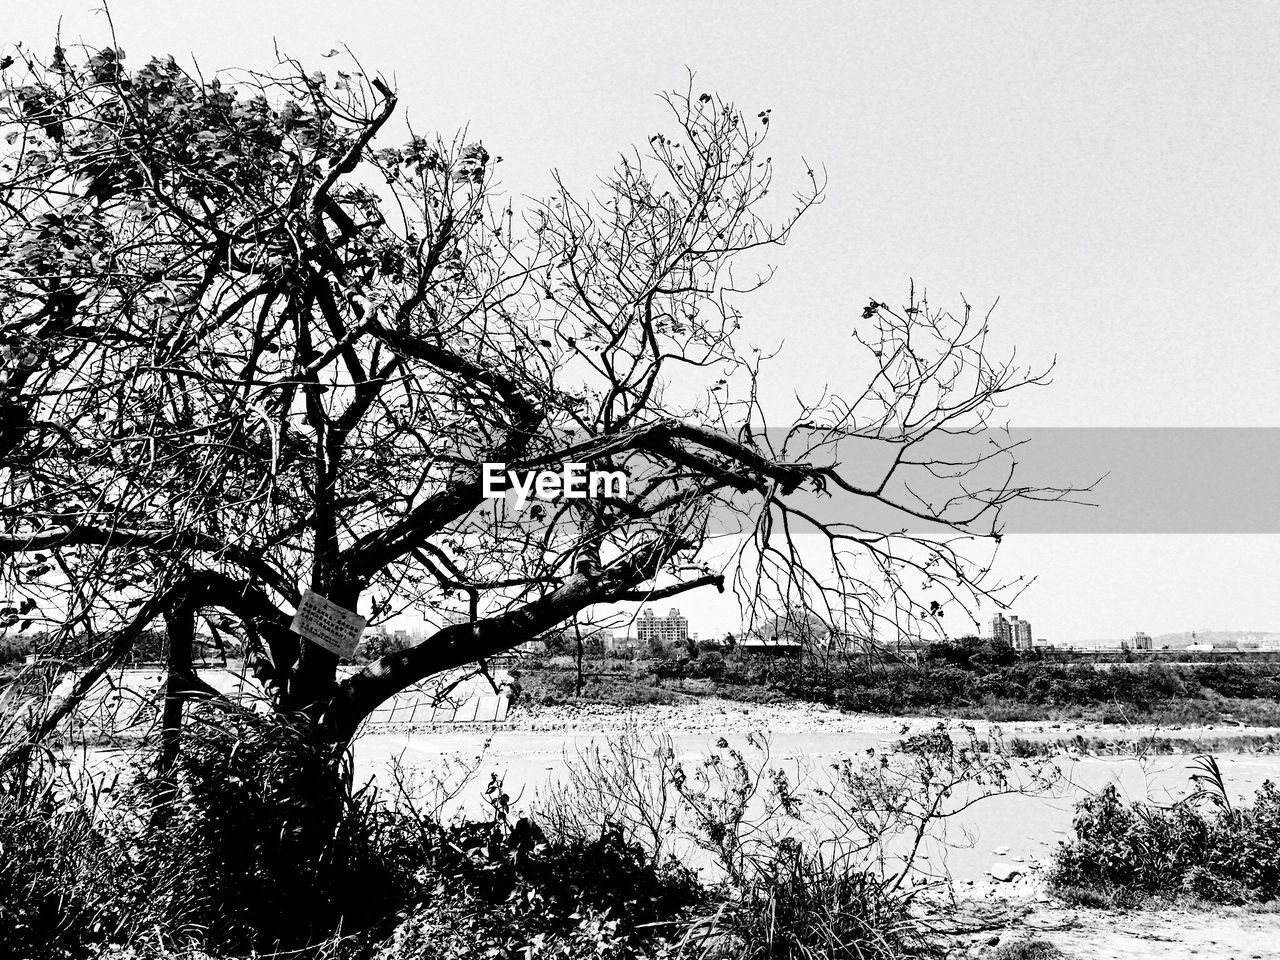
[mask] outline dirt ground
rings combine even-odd
[[[1051,904],[1026,905],[1021,908],[988,904],[964,904],[957,919],[981,925],[984,919],[994,925],[980,932],[958,936],[955,942],[957,958],[978,958],[998,956],[1005,944],[1037,939],[1053,945],[1069,960],[1278,960],[1280,956],[1280,913],[1231,908],[1204,910],[1161,909],[1126,912],[1070,908]]]

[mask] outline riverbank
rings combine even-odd
[[[939,940],[949,957],[980,960],[1267,960],[1280,954],[1274,945],[1280,943],[1280,909],[1272,905],[1241,907],[1201,904],[1144,906],[1128,910],[1087,908],[1065,903],[1051,891],[1044,879],[1048,861],[1025,863],[997,858],[992,871],[1007,880],[989,876],[979,881],[955,885],[955,903],[939,911],[935,921]]]
[[[1221,907],[1210,910],[1174,907],[1125,911],[1082,909],[1052,903],[1017,906],[973,900],[961,902],[955,914],[955,923],[971,926],[971,931],[950,936],[951,956],[988,960],[1207,960],[1273,960],[1278,954],[1276,944],[1280,944],[1280,914],[1266,909]]]
[[[958,907],[949,941],[954,959],[1027,960],[1053,955],[1013,953],[1019,944],[1033,940],[1050,944],[1068,958],[1136,958],[1142,960],[1229,960],[1275,955],[1248,950],[1257,943],[1280,943],[1280,920],[1274,915],[1230,908],[1192,911],[1165,907],[1124,912],[1073,908],[1058,902],[1044,886],[1043,876],[1060,840],[1069,839],[1073,804],[1080,791],[1096,791],[1108,782],[1119,781],[1127,796],[1171,796],[1186,790],[1186,760],[1113,756],[1096,745],[1162,738],[1185,745],[1185,754],[1249,745],[1253,738],[1280,736],[1280,729],[1212,725],[1171,729],[1074,721],[993,723],[978,720],[970,724],[983,736],[998,727],[1006,740],[1044,746],[1035,756],[1063,754],[1057,762],[1071,779],[1072,793],[1054,797],[1010,796],[987,799],[955,821],[954,835],[965,842],[930,851],[931,862],[952,879]],[[670,735],[678,757],[706,755],[721,737],[738,746],[750,731],[769,735],[773,761],[789,770],[815,770],[944,724],[958,729],[964,722],[940,717],[898,717],[846,712],[809,703],[745,704],[711,696],[674,704],[645,704],[626,707],[592,703],[528,706],[499,723],[387,724],[369,728],[356,745],[357,780],[384,775],[392,759],[428,774],[442,770],[449,761],[484,755],[471,786],[458,798],[477,811],[484,811],[483,789],[493,773],[503,779],[515,812],[528,811],[541,788],[563,774],[566,758],[596,741],[629,732]],[[1222,762],[1229,783],[1242,797],[1264,779],[1280,775],[1280,758],[1242,751]],[[1095,752],[1072,750],[1077,737]]]
[[[1008,744],[1028,756],[1061,754],[1102,755],[1220,752],[1269,753],[1280,749],[1280,727],[1225,724],[1167,727],[1150,724],[1103,723],[1078,720],[1046,721],[1010,721],[966,720],[945,716],[894,716],[851,712],[812,703],[745,703],[721,697],[706,696],[677,703],[649,703],[626,706],[594,702],[543,705],[526,703],[499,722],[463,723],[380,724],[366,728],[371,733],[403,734],[546,733],[559,732],[608,736],[632,730],[656,730],[675,736],[746,734],[750,732],[789,735],[806,733],[844,735],[888,743],[943,723],[952,727],[971,726],[982,736],[998,730]]]
[[[807,703],[861,712],[908,716],[926,713],[999,722],[1072,720],[1115,724],[1142,723],[1163,727],[1226,724],[1280,727],[1280,664],[1268,661],[1220,661],[1184,664],[1143,660],[1103,664],[1068,653],[1040,651],[1019,653],[1004,645],[978,640],[932,646],[914,663],[852,659],[829,663],[730,656],[711,651],[694,659],[676,657],[629,660],[588,656],[581,665],[566,655],[535,656],[512,666],[514,701],[518,707],[588,702],[617,705],[675,704],[712,696],[747,704]]]

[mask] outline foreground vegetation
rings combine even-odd
[[[596,658],[586,661],[580,688],[575,662],[569,657],[540,658],[523,665],[519,672],[520,694],[527,706],[589,700],[614,703],[676,702],[708,694],[749,702],[796,700],[819,703],[851,711],[903,715],[941,715],[997,721],[1076,719],[1109,723],[1153,723],[1165,726],[1231,722],[1255,725],[1280,725],[1280,663],[1262,661],[1193,664],[1144,661],[1102,665],[1049,656],[1019,656],[1003,645],[980,641],[934,647],[915,663],[873,661],[860,657],[825,661],[773,661],[711,652],[692,659],[663,658],[631,661]]]
[[[160,777],[142,753],[122,778],[76,776],[52,756],[0,781],[0,954],[29,960],[274,955],[331,960],[442,960],[455,957],[757,960],[798,957],[873,960],[945,956],[951,942],[940,933],[947,879],[926,872],[955,817],[993,795],[1053,790],[1052,767],[1016,758],[999,739],[943,726],[817,772],[772,763],[767,741],[753,734],[694,760],[678,758],[668,737],[632,731],[570,757],[567,777],[517,810],[500,778],[479,779],[483,757],[427,772],[393,769],[383,791],[353,788],[347,757],[315,747],[289,721],[202,704],[195,708],[174,774]],[[1203,759],[1190,797],[1170,807],[1123,803],[1112,786],[1078,804],[1074,838],[1056,856],[1051,881],[1072,902],[1109,908],[1166,899],[1256,904],[1280,896],[1280,792],[1268,782],[1249,807],[1233,807],[1215,763]],[[1053,956],[1041,941],[1002,945],[1002,957]],[[483,815],[448,812],[468,786],[483,802]]]
[[[1186,899],[1216,903],[1250,903],[1274,901],[1280,894],[1280,792],[1270,780],[1259,787],[1250,806],[1234,807],[1215,760],[1203,756],[1193,780],[1197,788],[1181,801],[1165,807],[1147,802],[1124,803],[1113,784],[1078,805],[1074,823],[1076,839],[1057,854],[1053,882],[1073,901],[1092,906],[1126,906],[1148,900]]]
[[[668,738],[631,734],[578,756],[564,784],[539,798],[529,818],[517,815],[500,779],[487,782],[485,817],[447,817],[444,806],[477,774],[479,763],[422,777],[397,769],[388,793],[353,789],[344,757],[317,749],[283,717],[260,717],[206,705],[196,708],[173,776],[161,777],[139,762],[113,791],[99,778],[69,779],[58,763],[38,763],[5,779],[0,799],[0,922],[6,955],[33,959],[176,955],[196,949],[218,957],[291,951],[293,956],[393,960],[531,957],[892,958],[939,954],[920,896],[931,887],[915,860],[954,815],[983,797],[1045,786],[1034,770],[1008,758],[997,741],[940,729],[904,741],[892,751],[810,777],[786,773],[770,762],[767,742],[753,735],[737,747],[721,740],[715,753],[694,764],[677,760]]]

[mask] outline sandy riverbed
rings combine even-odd
[[[482,756],[475,778],[456,803],[475,810],[491,773],[502,777],[518,808],[531,808],[539,792],[563,777],[570,761],[579,751],[628,731],[662,733],[670,737],[678,758],[696,758],[714,751],[719,737],[741,747],[749,731],[768,735],[770,761],[798,779],[841,759],[862,757],[869,748],[885,749],[909,734],[925,732],[940,722],[957,728],[961,721],[852,714],[804,704],[749,705],[709,698],[687,705],[645,705],[630,709],[599,705],[542,708],[532,712],[515,712],[502,724],[370,728],[356,744],[357,777],[384,781],[392,761],[420,771],[439,770],[445,763]],[[1046,860],[1070,829],[1074,805],[1081,796],[1114,781],[1129,798],[1166,801],[1181,794],[1187,784],[1189,756],[1129,757],[1065,755],[1053,760],[1065,783],[1050,796],[1009,795],[990,798],[971,808],[952,828],[953,843],[931,850],[935,870],[948,872],[957,882],[972,881],[976,891],[993,884],[988,873],[999,858],[994,851],[1008,848],[1004,856],[1027,867]],[[1130,741],[1152,733],[1151,728],[1075,723],[1024,722],[998,725],[1005,737],[1051,740],[1081,735]],[[1232,754],[1221,759],[1234,798],[1245,799],[1267,778],[1280,778],[1280,755]],[[1157,731],[1160,735],[1189,739],[1278,732],[1273,729],[1207,727]],[[974,722],[978,735],[989,733],[992,723]]]
[[[712,696],[682,704],[647,704],[624,708],[606,704],[561,705],[514,709],[502,723],[416,725],[399,727],[423,733],[472,732],[544,732],[561,731],[609,734],[632,728],[657,728],[676,734],[700,732],[722,734],[762,731],[778,733],[816,732],[898,738],[904,725],[916,733],[939,722],[971,724],[981,733],[997,726],[1007,737],[1018,736],[1030,739],[1059,739],[1079,734],[1118,739],[1134,739],[1152,735],[1192,740],[1215,737],[1280,734],[1280,727],[1246,727],[1226,724],[1179,728],[1063,721],[1021,721],[997,723],[923,717],[897,717],[845,712],[813,703],[748,704]],[[394,725],[378,725],[376,732],[397,731]]]
[[[1168,800],[1186,789],[1189,756],[1133,757],[1063,756],[1056,759],[1070,785],[1055,796],[1001,796],[981,802],[951,832],[955,845],[934,848],[930,865],[950,875],[963,910],[1000,912],[1006,919],[960,940],[961,956],[984,957],[1007,941],[1033,937],[1053,943],[1066,957],[1087,960],[1257,960],[1280,957],[1280,915],[1229,909],[1202,911],[1164,910],[1123,913],[1065,908],[1046,894],[1043,876],[1055,847],[1069,836],[1074,803],[1087,792],[1114,781],[1132,799]],[[529,807],[540,789],[561,776],[575,751],[626,731],[661,731],[671,737],[678,756],[693,757],[711,752],[720,736],[739,744],[749,731],[768,734],[772,763],[812,767],[890,745],[906,735],[927,731],[941,721],[936,718],[902,718],[852,714],[803,704],[751,705],[708,699],[694,703],[621,709],[603,705],[546,708],[513,714],[502,724],[371,730],[356,744],[359,773],[377,778],[394,757],[410,768],[437,769],[445,760],[483,756],[476,780],[486,783],[490,772],[503,776],[519,807]],[[1153,734],[1195,742],[1226,737],[1276,734],[1276,728],[1204,727],[1178,730],[1071,722],[999,723],[1005,737],[1063,741],[1078,735],[1128,742]],[[1280,755],[1228,754],[1219,757],[1233,795],[1243,800],[1266,778],[1280,779]],[[1007,882],[991,876],[1002,865],[1019,874]],[[993,724],[974,722],[975,729],[984,736]]]
[[[1069,836],[1073,805],[1084,793],[1115,781],[1129,798],[1166,800],[1186,790],[1189,756],[1124,757],[1065,754],[1054,759],[1071,786],[1052,797],[1007,796],[988,799],[970,809],[952,832],[953,845],[932,850],[928,867],[951,876],[957,898],[980,910],[1011,903],[1003,920],[963,939],[964,954],[980,958],[996,949],[994,944],[1033,935],[1057,945],[1070,958],[1109,960],[1229,960],[1280,957],[1280,915],[1231,910],[1200,912],[1165,910],[1123,914],[1063,908],[1046,895],[1042,875],[1055,847]],[[705,699],[681,705],[648,705],[627,709],[595,704],[513,712],[504,722],[483,724],[380,725],[367,728],[355,747],[358,779],[388,784],[392,761],[429,775],[456,761],[480,760],[473,780],[455,801],[462,807],[476,809],[490,774],[502,776],[518,810],[531,807],[539,791],[562,776],[575,752],[628,731],[665,733],[682,759],[709,754],[721,736],[740,746],[749,731],[769,736],[771,762],[799,771],[890,746],[906,735],[927,731],[940,722],[959,727],[960,721],[851,714],[807,704],[744,705],[733,701]],[[1188,753],[1195,752],[1195,742],[1240,736],[1277,734],[1280,730],[1224,726],[1175,729],[1066,722],[999,723],[1003,736],[1052,741],[1076,736],[1129,742],[1152,734],[1189,740]],[[1280,756],[1244,753],[1219,755],[1234,798],[1247,798],[1265,778],[1280,779]],[[109,756],[124,757],[117,749],[90,748],[82,763],[105,770]],[[991,875],[1010,866],[1019,875],[1005,882]],[[973,727],[983,736],[994,725],[976,721]]]

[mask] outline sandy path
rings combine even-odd
[[[1049,905],[1040,907],[1006,927],[963,939],[961,955],[976,958],[991,955],[999,945],[1031,938],[1046,941],[1059,949],[1069,960],[1275,960],[1280,957],[1280,914],[1252,912],[1236,908],[1222,908],[1211,911],[1169,909],[1120,912],[1075,909]]]

